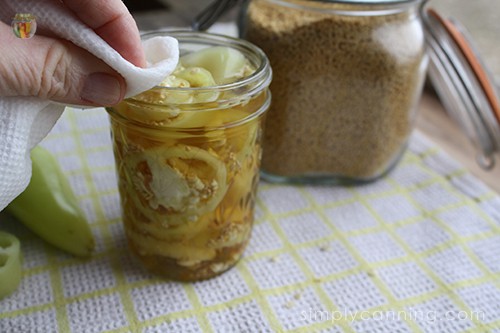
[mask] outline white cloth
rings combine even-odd
[[[148,62],[148,69],[139,68],[128,62],[123,57],[58,1],[20,0],[3,0],[0,9],[0,20],[9,25],[15,13],[29,13],[35,16],[39,28],[49,31],[59,37],[70,41],[101,59],[123,76],[127,84],[126,97],[132,96],[149,89],[160,82],[175,69],[178,59],[178,45],[175,39],[168,37],[157,37],[143,42]],[[53,102],[36,98],[0,97],[0,212],[11,201],[25,189],[31,176],[31,163],[29,157],[29,152],[42,138],[46,136],[62,113],[64,106]]]

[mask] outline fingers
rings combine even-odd
[[[92,105],[114,105],[124,98],[125,83],[122,77],[107,65],[86,51],[75,46],[71,43],[38,35],[28,40],[16,39],[8,26],[0,22],[0,47],[9,46],[8,52],[0,52],[0,95],[7,96],[34,96],[69,104]],[[126,59],[137,66],[145,67],[146,62],[137,27],[134,20],[121,0],[56,0],[62,2],[71,10],[86,24],[91,28]]]
[[[8,44],[9,52],[0,52],[0,95],[7,96],[37,96],[43,99],[49,99],[67,104],[92,105],[100,106],[105,105],[114,105],[124,98],[126,85],[123,78],[105,63],[84,50],[79,48],[68,42],[37,35],[28,40],[16,38],[9,26],[0,22],[0,44],[2,48]]]
[[[126,59],[137,66],[145,67],[146,62],[144,53],[141,45],[139,32],[135,22],[128,10],[121,0],[63,0],[64,4],[71,10],[85,23],[90,27],[112,47],[116,50]]]

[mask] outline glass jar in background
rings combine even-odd
[[[130,248],[146,268],[167,278],[184,281],[202,280],[218,275],[231,267],[240,259],[251,234],[256,191],[259,180],[262,128],[265,115],[270,103],[269,85],[272,74],[267,58],[261,50],[246,41],[227,37],[198,32],[166,32],[180,42],[181,62],[190,63],[185,56],[204,49],[225,48],[244,56],[245,68],[236,82],[229,80],[199,87],[195,83],[206,70],[187,67],[179,69],[165,81],[165,86],[159,86],[107,109],[110,116],[115,157],[125,230]],[[151,33],[143,37],[150,38],[163,33]],[[186,87],[183,80],[187,79],[192,86]],[[210,57],[211,51],[202,55]],[[214,64],[209,58],[207,65]]]
[[[423,26],[419,12],[422,0],[357,1],[353,0],[325,1],[285,0],[251,0],[244,9],[240,26],[241,36],[260,47],[268,56],[274,73],[272,85],[273,102],[267,118],[263,144],[262,177],[267,180],[281,182],[318,182],[353,183],[373,181],[388,172],[397,162],[404,151],[414,124],[415,112],[422,90],[427,64]]]

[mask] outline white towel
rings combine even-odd
[[[9,25],[15,13],[28,13],[34,15],[39,28],[49,31],[60,38],[65,39],[95,55],[123,76],[127,84],[126,97],[132,96],[151,88],[160,82],[174,70],[177,64],[179,53],[177,41],[169,37],[157,37],[148,40],[143,43],[148,63],[147,69],[137,67],[126,60],[91,29],[82,22],[69,10],[56,0],[47,1],[31,0],[3,0],[0,9],[0,20]],[[33,97],[0,97],[0,211],[4,209],[11,201],[25,189],[31,176],[31,162],[29,156],[30,150],[47,135],[64,110],[64,105]]]

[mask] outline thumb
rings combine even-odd
[[[2,50],[0,54],[0,96],[36,96],[43,99],[48,99],[67,104],[90,105],[102,106],[116,104],[124,98],[126,85],[123,78],[105,63],[88,52],[66,41],[36,35],[30,39],[16,38],[9,26],[0,22],[0,43]]]

